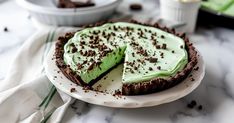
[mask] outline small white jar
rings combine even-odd
[[[200,5],[200,0],[160,0],[160,10],[161,18],[170,21],[175,21],[179,23],[183,23],[187,24],[183,27],[183,31],[189,33],[193,33],[195,29],[198,12]]]

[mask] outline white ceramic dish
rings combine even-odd
[[[191,77],[189,77],[177,85],[169,89],[159,92],[150,94],[133,96],[114,96],[112,95],[116,89],[120,89],[121,87],[122,65],[120,65],[96,83],[93,87],[95,88],[99,88],[99,90],[105,90],[109,93],[104,93],[92,91],[85,92],[82,87],[75,84],[64,76],[61,72],[59,68],[56,66],[54,56],[53,57],[54,51],[53,47],[48,54],[47,58],[45,62],[45,67],[46,73],[49,79],[54,85],[58,89],[77,99],[90,103],[109,107],[130,108],[146,107],[158,105],[169,102],[174,101],[185,96],[190,93],[196,88],[197,88],[204,76],[205,72],[205,68],[203,60],[201,55],[199,54],[198,62],[197,66],[200,68],[196,71],[194,69],[191,73],[194,81],[191,80]],[[71,92],[71,88],[75,88],[76,92]]]
[[[62,26],[76,26],[93,23],[109,18],[113,13],[122,0],[94,0],[95,5],[94,7],[74,8],[65,8],[67,9],[61,8],[57,8],[55,5],[55,0],[17,0],[18,4],[22,7],[29,11],[30,15],[34,18],[41,23],[49,25]]]
[[[178,23],[185,23],[186,25],[184,26],[182,31],[185,32],[189,33],[193,33],[195,29],[198,12],[200,4],[200,0],[193,0],[185,2],[182,1],[184,0],[160,0],[160,6],[161,18],[170,21],[175,21]]]

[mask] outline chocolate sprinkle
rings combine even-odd
[[[88,70],[92,70],[94,68],[95,62],[93,62],[88,68]]]
[[[81,46],[82,45],[85,45],[85,41],[80,41]]]
[[[149,60],[150,63],[155,63],[159,60],[156,58],[155,58],[150,57]]]
[[[164,43],[162,46],[162,49],[166,49],[167,47],[168,46]]]

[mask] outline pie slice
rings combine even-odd
[[[91,86],[118,64],[124,63],[122,79],[122,94],[127,95],[133,95],[150,93],[162,90],[171,87],[186,78],[197,62],[196,53],[193,46],[189,42],[185,35],[176,34],[174,30],[170,30],[166,28],[162,28],[157,25],[147,25],[138,23],[134,21],[135,22],[119,22],[113,23],[109,22],[86,28],[73,34],[69,33],[64,37],[60,37],[56,45],[56,53],[55,51],[57,65],[68,78],[79,85],[84,86]]]

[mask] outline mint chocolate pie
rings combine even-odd
[[[67,33],[64,37],[60,37],[56,44],[56,49],[55,53],[57,66],[59,67],[65,76],[75,83],[82,86],[91,86],[118,64],[124,63],[122,79],[122,94],[127,95],[133,95],[150,93],[166,89],[175,85],[187,77],[197,62],[197,53],[192,45],[185,36],[184,34],[177,34],[174,30],[170,30],[167,28],[162,28],[156,24],[152,25],[142,24],[134,21],[132,22],[107,22],[87,27],[75,33]]]

